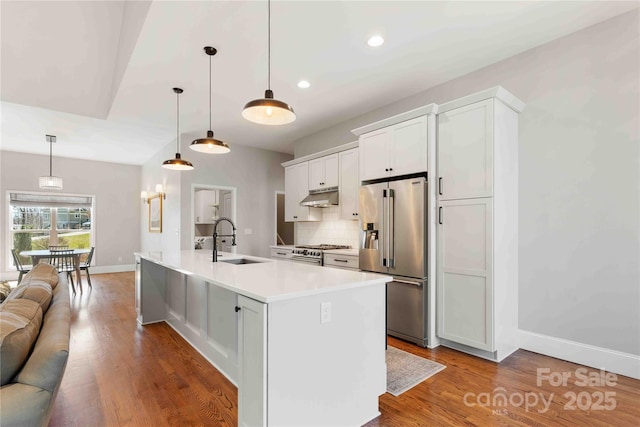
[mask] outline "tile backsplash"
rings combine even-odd
[[[348,245],[354,248],[358,248],[359,244],[360,232],[359,221],[349,220],[341,220],[339,207],[332,207],[328,208],[323,208],[323,220],[318,222],[295,222],[295,243],[301,245],[327,244]]]

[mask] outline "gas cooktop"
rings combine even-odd
[[[295,248],[303,249],[324,250],[345,249],[351,249],[351,246],[345,245],[325,244],[322,244],[318,245],[295,245]]]

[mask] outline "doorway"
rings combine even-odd
[[[236,187],[230,187],[220,186],[205,184],[192,184],[191,198],[192,214],[192,239],[195,249],[205,249],[209,250],[213,249],[213,239],[214,225],[217,220],[222,217],[227,217],[236,224]],[[218,250],[226,252],[235,252],[236,247],[232,245],[232,239],[225,237],[218,237]],[[232,227],[228,222],[224,221],[219,224],[217,231],[219,235],[232,235]]]
[[[281,191],[276,191],[276,226],[275,245],[294,245],[294,222],[285,222],[284,217],[285,219],[285,193]]]

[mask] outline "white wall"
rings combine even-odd
[[[640,221],[639,136],[640,98],[639,83],[640,67],[639,16],[638,9],[492,65],[297,141],[294,156],[299,157],[352,141],[351,129],[430,103],[443,103],[499,84],[527,103],[526,109],[520,116],[519,143],[519,329],[526,331],[640,356]]]
[[[59,193],[87,194],[95,196],[95,209],[93,218],[96,248],[94,257],[96,268],[91,272],[121,271],[133,268],[134,262],[133,252],[139,249],[140,224],[137,220],[140,216],[139,189],[141,167],[135,166],[59,157],[53,156],[53,173],[63,178],[64,189]],[[5,247],[9,226],[6,216],[7,208],[6,190],[41,191],[38,187],[38,177],[49,173],[49,156],[4,151],[0,151],[0,192],[1,196],[0,241],[1,245],[0,268],[4,277],[9,269]]]
[[[193,136],[183,135],[181,149],[182,157],[193,163],[195,170],[180,172],[163,169],[161,165],[163,161],[175,157],[175,141],[167,145],[142,167],[141,189],[153,190],[156,183],[163,183],[167,189],[167,198],[164,205],[163,222],[163,233],[148,233],[146,214],[141,216],[142,226],[142,250],[147,251],[185,249],[193,249],[193,241],[190,234],[193,221],[191,194],[192,184],[200,184],[236,188],[236,199],[237,252],[249,255],[269,257],[270,253],[269,246],[275,244],[275,190],[284,191],[284,170],[281,163],[292,159],[291,155],[234,144],[233,141],[225,141],[231,146],[231,152],[223,155],[211,155],[192,151],[188,148]],[[251,229],[253,234],[245,234],[246,229]]]

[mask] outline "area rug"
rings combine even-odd
[[[395,396],[399,395],[446,368],[446,366],[401,350],[388,345],[386,352],[387,376],[387,392]]]

